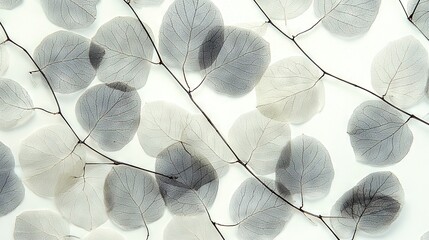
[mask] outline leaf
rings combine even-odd
[[[98,144],[100,148],[106,151],[116,151],[121,149],[131,141],[135,134],[138,128],[140,120],[141,99],[135,89],[123,83],[116,82],[116,83],[97,85],[87,90],[78,100],[76,106],[76,115],[78,120],[81,125]]]
[[[144,151],[150,156],[155,157],[164,149],[173,144],[181,141],[182,135],[190,120],[190,114],[175,104],[159,101],[145,104],[142,110],[141,117],[141,122],[137,134],[141,145]]]
[[[427,23],[429,20],[428,11],[429,13],[429,1],[427,0],[412,0],[408,1],[408,12],[410,15],[410,19],[422,33],[427,39],[429,36],[429,26]]]
[[[23,200],[25,193],[24,187],[21,181],[18,176],[14,173],[15,161],[13,155],[11,151],[7,146],[0,142],[0,203],[0,217],[6,215],[11,212],[19,206]]]
[[[27,211],[22,213],[18,216],[16,218],[14,233],[14,240],[62,240],[70,234],[70,229],[68,223],[58,214],[52,211],[48,210],[40,210],[38,211]]]
[[[257,0],[258,4],[261,6],[271,19],[281,20],[286,19],[291,19],[297,17],[306,11],[310,6],[313,0]]]
[[[243,95],[251,91],[259,81],[267,68],[271,59],[270,46],[268,42],[252,31],[233,27],[225,27],[223,31],[225,37],[222,46],[213,63],[202,72],[204,77],[202,81],[207,81],[209,86],[220,93],[235,97]],[[215,46],[212,51],[217,51]],[[220,37],[218,41],[223,40]]]
[[[256,240],[263,239],[272,239],[280,233],[291,216],[290,208],[286,203],[271,192],[255,179],[253,178],[249,178],[243,182],[233,194],[230,204],[230,214],[234,222],[237,222],[239,235],[239,239],[252,239]]]
[[[189,145],[197,151],[206,158],[212,165],[216,170],[219,176],[223,176],[227,173],[229,168],[229,164],[235,160],[234,156],[218,134],[214,129],[202,115],[195,115],[191,120],[188,125],[183,132],[182,141],[187,145]]]
[[[47,77],[47,79],[55,92],[69,94],[88,87],[95,77],[96,73],[91,64],[89,57],[90,43],[89,39],[74,33],[65,31],[58,31],[45,37],[35,50],[34,55],[35,60]]]
[[[170,239],[179,240],[220,240],[221,238],[219,234],[213,226],[206,214],[191,216],[174,216],[172,220],[168,224],[164,231],[164,240],[172,240]]]
[[[223,26],[223,22],[221,14],[217,7],[209,0],[176,0],[170,6],[165,14],[161,25],[159,38],[160,46],[160,52],[166,64],[170,66],[191,70],[200,70],[200,65],[199,52],[201,48],[208,39],[206,38],[212,30],[218,27]]]
[[[284,146],[289,142],[291,133],[288,124],[269,119],[260,114],[258,111],[253,111],[244,114],[239,117],[230,128],[229,134],[230,144],[241,160],[246,163],[255,171],[255,173],[263,175],[273,173],[275,169],[277,161]]]
[[[363,179],[354,187],[345,193],[334,205],[331,212],[331,216],[337,216],[340,218],[331,218],[331,223],[335,231],[340,237],[349,238],[355,235],[357,230],[372,234],[381,232],[387,228],[398,216],[402,206],[403,198],[403,189],[397,177],[392,172],[377,172],[368,175]]]
[[[84,28],[89,26],[95,21],[97,14],[96,4],[98,3],[98,0],[41,0],[42,7],[48,19],[54,24],[61,27],[68,29],[75,29]]]
[[[19,160],[23,173],[24,183],[35,193],[44,197],[50,197],[54,196],[56,185],[64,176],[81,176],[84,166],[84,161],[85,153],[82,147],[76,143],[79,142],[68,127],[61,125],[50,125],[36,131],[22,142],[19,154]]]
[[[104,183],[107,173],[107,169],[102,167],[91,168],[90,166],[85,166],[85,172],[80,176],[69,176],[63,179],[57,184],[55,194],[55,202],[58,209],[64,218],[76,225],[89,231],[98,227],[107,221],[107,216],[104,203],[103,190]]]
[[[415,104],[424,96],[428,77],[428,70],[429,66],[428,59],[428,54],[424,46],[413,36],[407,36],[395,41],[391,42],[376,55],[372,63],[371,76],[372,84],[377,93],[381,95],[388,101],[402,108],[409,107]]]
[[[111,229],[103,228],[99,228],[91,232],[84,238],[82,239],[87,240],[125,240],[125,238],[119,233]]]
[[[422,236],[420,240],[428,240],[429,238],[429,232],[427,232],[423,235]]]
[[[215,170],[208,160],[203,155],[192,148],[181,143],[177,143],[170,146],[164,150],[158,155],[155,167],[156,171],[164,174],[168,176],[174,176],[178,179],[172,179],[158,175],[156,175],[156,179],[159,185],[161,193],[169,210],[175,215],[195,215],[206,212],[206,209],[212,205],[216,197],[219,182],[217,174]]]
[[[122,82],[130,86],[138,89],[143,87],[146,83],[150,69],[154,49],[149,37],[137,19],[129,17],[117,17],[101,26],[92,40],[90,56],[94,67],[98,70],[97,75],[100,80],[105,83]],[[145,27],[151,35],[149,27],[145,25]]]
[[[334,34],[347,37],[354,37],[365,33],[368,31],[375,20],[378,13],[381,2],[381,0],[315,0],[314,7],[316,15],[322,19],[322,23],[328,31]]]
[[[137,229],[148,224],[156,221],[161,218],[164,212],[165,205],[159,191],[159,189],[153,177],[147,173],[136,169],[124,166],[115,166],[108,175],[104,187],[104,197],[109,218],[123,229],[128,230]]]
[[[11,128],[23,123],[31,117],[34,111],[33,108],[33,103],[30,97],[25,89],[19,84],[13,80],[0,78],[0,129]]]
[[[276,181],[282,184],[285,188],[289,190],[290,194],[300,194],[302,204],[304,203],[304,199],[314,199],[326,196],[329,192],[334,176],[334,171],[330,156],[328,151],[321,142],[314,138],[304,135],[302,135],[295,138],[286,146],[284,148],[279,158],[276,171]]]
[[[402,160],[408,153],[413,141],[413,135],[407,124],[408,120],[404,120],[400,112],[381,101],[366,101],[357,107],[354,111],[348,123],[348,133],[350,137],[351,144],[355,153],[357,160],[369,165],[384,166],[396,163]]]
[[[160,5],[164,0],[131,0],[130,2],[132,6],[139,8],[150,6]]]
[[[22,3],[22,0],[0,0],[0,9],[5,9],[10,10],[18,6]]]
[[[307,59],[303,57],[291,57],[279,61],[270,66],[259,83],[256,88],[257,106],[258,110],[266,116],[273,119],[297,124],[305,122],[309,120],[317,113],[322,110],[325,102],[325,92],[323,82],[319,81],[322,75],[319,69]]]
[[[7,48],[4,47],[4,44],[0,44],[0,76],[4,74],[7,70],[9,66],[9,57],[8,53]],[[2,39],[2,38],[0,38],[0,42],[4,41]]]

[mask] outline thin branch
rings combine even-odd
[[[400,0],[398,0],[409,22],[420,32],[423,36],[424,37],[429,41],[428,35],[427,37],[424,32],[413,22],[413,17],[416,10],[418,6],[418,3],[421,1],[419,0],[414,9],[413,10],[412,14],[409,17],[408,14],[402,1]]]
[[[305,30],[300,32],[292,37],[292,38],[296,38],[301,35],[306,33],[307,32],[311,31],[311,30],[319,24],[324,18],[323,16],[322,18],[321,18],[314,24],[309,28]]]
[[[61,113],[57,112],[53,112],[40,107],[34,107],[29,109],[33,110],[37,110],[45,112],[52,115],[58,115]]]
[[[413,11],[412,12],[408,18],[410,21],[411,21],[418,7],[418,5],[419,5],[421,0],[418,0],[415,6],[414,7]]]
[[[325,227],[329,229],[332,234],[334,235],[337,240],[341,240],[340,239],[336,234],[332,228],[328,225],[324,219],[324,217],[322,216],[317,217],[319,218],[321,222],[325,225]]]

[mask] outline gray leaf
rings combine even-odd
[[[422,235],[420,240],[429,240],[429,232],[427,232],[423,235]]]
[[[241,96],[251,91],[259,81],[267,68],[271,60],[270,47],[269,43],[252,31],[233,27],[227,27],[223,29],[224,41],[216,59],[211,66],[207,68],[202,72],[204,76],[203,81],[207,81],[209,86],[218,92],[224,94],[231,96]],[[213,51],[217,51],[215,47]]]
[[[216,197],[219,182],[217,174],[213,167],[205,157],[201,155],[192,148],[181,143],[176,143],[167,148],[158,155],[155,168],[157,172],[161,172],[169,176],[174,176],[178,179],[171,179],[157,175],[156,178],[159,185],[161,193],[169,210],[176,215],[195,215],[206,212],[206,208],[209,208],[213,203]]]
[[[0,205],[0,217],[5,215],[9,213],[19,206],[23,199],[25,194],[24,186],[18,176],[14,173],[15,161],[11,151],[7,146],[0,142]]]
[[[257,1],[267,14],[273,19],[280,20],[287,19],[291,19],[297,17],[306,11],[310,6],[313,0],[257,0]]]
[[[222,17],[220,12],[214,4],[209,0],[176,0],[169,8],[163,19],[160,31],[159,39],[160,43],[160,52],[163,57],[166,64],[174,67],[183,68],[190,70],[200,70],[199,50],[202,45],[207,41],[206,37],[212,29],[223,25]]]
[[[97,14],[96,3],[97,5],[98,0],[41,0],[42,7],[48,19],[53,23],[58,26],[68,29],[75,29],[88,27],[90,25],[94,22]]]
[[[116,82],[118,83],[104,84],[97,85],[87,90],[79,99],[76,105],[76,115],[79,122],[82,126],[99,145],[102,150],[109,151],[116,151],[121,149],[132,140],[138,128],[140,120],[141,100],[136,90],[125,84]]]
[[[322,23],[328,31],[338,35],[349,37],[357,36],[367,32],[375,20],[378,13],[381,2],[381,0],[315,0],[314,7],[316,15],[322,19]]]
[[[132,5],[138,8],[140,8],[150,6],[160,5],[165,0],[132,0],[130,1],[131,5]]]
[[[5,9],[10,10],[20,5],[23,1],[24,0],[0,0],[0,9]]]
[[[255,240],[272,239],[282,231],[285,225],[289,220],[291,216],[290,208],[286,203],[271,192],[255,179],[253,178],[249,178],[240,185],[233,195],[230,205],[230,214],[233,220],[238,223],[239,239],[253,239]]]
[[[63,31],[59,31],[45,37],[35,50],[34,55],[35,60],[47,77],[49,82],[54,90],[59,93],[72,93],[85,88],[90,84],[95,77],[96,73],[91,65],[89,57],[90,43],[89,39],[71,32]]]
[[[322,143],[316,139],[302,134],[301,136],[294,138],[283,150],[278,161],[276,172],[276,181],[280,183],[289,190],[291,194],[301,194],[301,202],[302,204],[305,198],[312,199],[324,197],[329,193],[334,176],[334,172],[329,153]]]
[[[144,86],[147,80],[151,65],[151,61],[154,49],[149,37],[137,19],[129,17],[117,17],[101,26],[92,40],[90,57],[95,68],[98,68],[97,75],[100,80],[106,83],[118,82],[122,82],[138,89]],[[150,33],[150,28],[146,26],[145,27]]]
[[[427,82],[429,65],[428,60],[428,54],[424,46],[413,36],[407,36],[395,41],[391,42],[376,55],[372,63],[371,76],[372,84],[377,93],[383,96],[388,101],[400,107],[409,107],[415,104],[424,96]]]
[[[403,189],[397,177],[392,172],[377,172],[369,175],[364,178],[354,187],[345,193],[334,205],[331,212],[331,216],[338,216],[338,218],[331,218],[331,223],[336,233],[341,237],[348,238],[355,235],[357,230],[372,234],[381,232],[387,228],[398,216],[403,203]]]
[[[411,14],[414,10],[414,14],[411,17],[411,21],[416,25],[427,38],[429,37],[429,24],[427,24],[429,20],[429,0],[411,0],[409,1],[408,2],[408,13]],[[418,4],[417,6],[416,8],[416,4]]]
[[[351,144],[354,150],[357,160],[369,165],[382,166],[396,163],[402,160],[407,154],[413,142],[413,135],[407,124],[408,121],[404,120],[400,112],[381,101],[367,101],[358,106],[354,111],[348,123],[348,133],[350,137]]]
[[[108,214],[111,220],[123,229],[128,230],[137,229],[161,218],[164,212],[165,206],[157,185],[152,176],[145,172],[125,166],[116,166],[111,170],[106,179],[104,190],[104,196]]]
[[[63,240],[70,234],[70,229],[68,223],[58,214],[52,211],[44,210],[38,211],[27,211],[22,213],[18,216],[16,218],[14,233],[14,240]]]
[[[277,161],[283,148],[290,141],[290,129],[288,124],[270,119],[265,117],[256,110],[251,112],[244,114],[237,119],[231,127],[229,133],[230,144],[241,160],[248,164],[255,172],[255,173],[263,175],[273,173],[275,170]]]

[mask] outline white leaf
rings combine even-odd
[[[214,227],[208,218],[207,214],[201,214],[203,215],[189,216],[174,216],[167,226],[164,231],[164,240],[216,240],[220,240],[221,238],[219,234]]]
[[[7,49],[4,45],[3,43],[1,46],[0,44],[0,76],[4,74],[8,68],[9,66],[9,57]],[[4,41],[1,38],[0,37],[0,42]]]
[[[58,214],[54,212],[46,210],[42,210],[38,211],[27,211],[22,213],[16,217],[16,221],[15,225],[14,236],[15,240],[63,240],[67,235],[68,237],[70,231],[68,223]]]
[[[160,5],[165,0],[131,0],[130,3],[134,6],[138,8],[140,8],[150,6]]]
[[[0,9],[5,9],[10,10],[16,7],[22,3],[24,1],[22,0],[0,0]]]
[[[310,6],[313,0],[257,0],[257,1],[271,19],[281,20],[286,19],[291,19],[297,17],[307,10]]]
[[[97,13],[96,5],[99,0],[42,0],[41,3],[44,11],[47,17],[50,21],[58,26],[68,29],[74,29],[87,27],[92,24],[95,20]]]

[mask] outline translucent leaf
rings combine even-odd
[[[170,239],[179,240],[220,240],[221,238],[219,234],[216,230],[207,216],[207,214],[201,214],[203,215],[191,216],[174,216],[167,226],[164,231],[164,240],[172,240]]]
[[[159,5],[165,0],[131,0],[130,2],[132,6],[134,6],[138,8],[149,6]]]
[[[18,216],[16,218],[14,233],[14,240],[61,240],[65,239],[65,236],[68,236],[70,231],[68,223],[58,214],[52,211],[46,210],[42,210],[38,211],[27,211],[22,213]]]
[[[4,74],[8,68],[9,66],[9,60],[7,48],[4,47],[4,45],[0,45],[0,76]],[[4,41],[2,40],[4,39],[0,38],[0,42]]]
[[[286,203],[271,192],[255,179],[253,178],[249,178],[240,185],[233,195],[230,205],[230,214],[233,220],[238,223],[239,239],[253,239],[255,240],[272,239],[281,232],[291,216],[290,208]]]
[[[413,36],[407,36],[390,43],[376,55],[372,63],[371,76],[372,84],[377,93],[381,95],[388,101],[400,107],[409,107],[415,104],[424,96],[428,77],[428,70],[429,66],[428,59],[428,54],[424,46]]]
[[[325,100],[325,92],[323,83],[319,80],[322,72],[307,59],[303,57],[290,57],[279,61],[270,66],[259,83],[256,88],[257,108],[266,116],[273,119],[293,123],[302,123],[308,121],[323,108]]]
[[[289,142],[291,133],[288,124],[270,119],[263,116],[257,110],[241,115],[234,123],[231,127],[229,134],[230,144],[241,160],[248,164],[257,173],[262,175],[274,173],[277,161],[284,146]]]
[[[161,25],[159,38],[160,46],[160,52],[166,64],[174,67],[185,68],[189,70],[200,70],[199,48],[204,45],[211,30],[215,28],[223,25],[222,17],[220,12],[214,4],[209,0],[175,0],[173,4],[169,7],[164,17]]]
[[[184,130],[189,123],[190,117],[188,113],[183,109],[173,104],[159,101],[145,104],[142,110],[141,121],[137,134],[141,145],[144,151],[149,155],[155,157],[163,150],[169,146],[180,141]]]
[[[413,12],[415,13],[411,16],[411,20],[422,33],[428,38],[429,36],[429,24],[427,24],[429,20],[429,0],[411,0],[409,1],[408,2],[408,13],[410,16]]]
[[[41,0],[42,7],[48,19],[53,23],[58,26],[68,29],[75,29],[88,27],[90,25],[95,21],[97,14],[96,3],[97,5],[98,0]]]
[[[55,195],[55,201],[56,205],[63,217],[70,221],[72,223],[89,231],[89,230],[97,228],[107,220],[107,215],[105,209],[103,194],[103,188],[108,169],[101,167],[95,167],[85,166],[85,172],[80,176],[69,176],[61,180],[57,185]]]
[[[429,232],[426,232],[421,238],[420,240],[429,240]]]
[[[35,50],[34,55],[35,60],[47,77],[49,82],[54,90],[59,93],[72,93],[85,88],[90,84],[95,77],[96,73],[91,64],[89,57],[90,43],[89,39],[74,33],[65,31],[58,31],[45,37]]]
[[[118,82],[122,82],[138,89],[144,86],[147,80],[151,65],[151,61],[154,49],[149,37],[137,19],[129,17],[117,17],[101,26],[92,40],[90,56],[93,66],[98,70],[97,75],[100,80],[106,83]],[[145,25],[146,29],[150,32],[150,28]]]
[[[216,197],[219,182],[217,174],[215,170],[208,160],[201,154],[196,151],[192,148],[181,143],[176,143],[167,148],[158,155],[155,168],[157,172],[160,172],[169,176],[174,176],[178,179],[170,179],[156,174],[156,178],[160,188],[161,193],[169,210],[176,215],[195,215],[206,212],[206,208],[209,208],[213,203]]]
[[[349,238],[355,235],[357,230],[372,234],[378,233],[383,231],[398,217],[403,201],[403,189],[397,177],[392,172],[377,172],[369,175],[364,178],[354,187],[345,193],[334,205],[331,212],[331,216],[337,216],[340,218],[331,218],[331,223],[335,231],[340,237]]]
[[[350,37],[357,36],[365,33],[368,31],[375,20],[378,13],[381,2],[381,0],[315,0],[314,7],[316,15],[322,19],[322,23],[328,31],[341,36]]]
[[[304,199],[312,199],[324,197],[329,193],[334,176],[334,171],[330,156],[328,151],[321,142],[314,138],[305,135],[301,135],[293,139],[283,150],[278,161],[276,172],[276,181],[282,184],[292,194],[301,194],[301,203],[303,204]]]
[[[139,126],[140,118],[141,100],[136,90],[123,83],[116,82],[116,83],[97,85],[87,90],[79,99],[76,105],[76,115],[78,120],[81,125],[98,144],[100,148],[106,151],[116,151],[121,149],[131,141],[135,134]]]
[[[23,199],[25,194],[24,186],[18,176],[14,173],[15,161],[13,155],[11,151],[7,146],[0,142],[0,203],[0,217],[6,215],[12,211],[19,206]]]
[[[193,117],[189,124],[185,129],[183,133],[182,140],[185,144],[188,144],[202,155],[209,160],[209,161],[217,171],[219,176],[222,176],[226,174],[229,168],[228,162],[232,162],[235,160],[234,156],[218,134],[203,116],[199,115]]]
[[[270,47],[269,43],[257,34],[249,30],[232,27],[228,27],[224,28],[224,39],[220,38],[217,41],[223,40],[222,46],[213,63],[203,71],[203,81],[207,81],[209,86],[218,92],[224,94],[231,96],[241,96],[251,91],[259,81],[267,68],[271,60]],[[217,51],[215,46],[212,51]],[[208,52],[204,55],[210,55]]]
[[[125,240],[125,238],[119,233],[111,229],[103,228],[99,228],[89,233],[83,240]]]
[[[161,218],[164,212],[165,206],[157,185],[152,176],[145,172],[132,168],[124,166],[117,166],[112,169],[107,177],[104,188],[104,196],[108,214],[111,220],[123,229],[128,230],[140,228]]]
[[[0,129],[9,128],[16,126],[19,124],[24,122],[30,118],[34,111],[33,108],[33,103],[30,97],[27,92],[23,87],[13,80],[0,78]]]
[[[357,160],[369,165],[382,166],[396,163],[402,160],[407,154],[413,142],[413,135],[407,124],[408,120],[404,120],[400,112],[381,101],[366,101],[357,107],[354,111],[348,123],[348,133],[350,137],[351,144],[354,150]]]
[[[61,179],[67,176],[81,176],[83,171],[84,163],[82,159],[85,155],[83,149],[80,145],[76,145],[78,141],[68,127],[61,125],[51,125],[38,130],[31,135],[22,142],[19,154],[19,160],[23,172],[24,182],[34,193],[46,197],[50,197],[54,196],[56,185]]]
[[[272,19],[280,20],[287,19],[291,19],[297,17],[306,11],[310,6],[313,0],[256,0],[259,4],[269,16]]]
[[[0,9],[5,9],[10,10],[18,6],[22,3],[22,0],[0,0]]]

